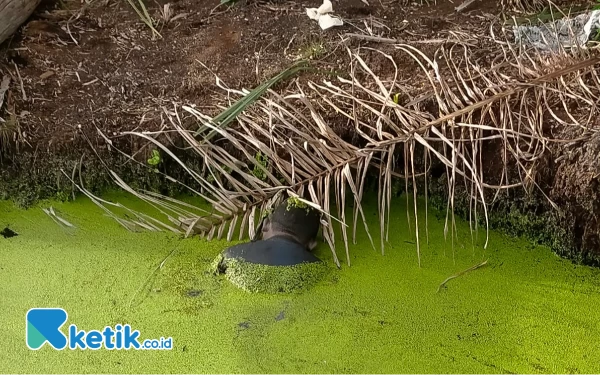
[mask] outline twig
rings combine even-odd
[[[487,264],[487,260],[485,260],[485,261],[460,272],[449,277],[441,283],[439,287],[438,288],[437,292],[439,292],[444,285],[449,281],[465,274],[468,272],[475,270],[486,265]]]
[[[100,80],[97,78],[94,79],[88,82],[86,82],[81,85],[86,86],[87,86],[95,83]]]
[[[10,81],[10,75],[9,77],[8,75],[4,77],[0,83],[0,108],[2,107],[4,100],[4,96],[9,87]]]
[[[437,39],[429,39],[412,41],[409,43],[416,44],[437,44],[452,43],[474,47],[476,46],[474,44],[459,40],[460,39],[447,39],[439,38]]]
[[[290,46],[296,37],[297,35],[297,33],[295,33],[290,40],[287,45],[283,52],[284,56],[287,56],[287,51],[289,50]]]
[[[130,309],[135,298],[143,288],[147,285],[150,278],[154,276],[158,270],[162,269],[162,268],[168,259],[174,254],[177,249],[177,247],[176,247],[168,254],[154,270],[146,279],[144,282],[133,295],[129,303],[129,307]]]
[[[386,38],[375,36],[358,34],[354,33],[346,33],[345,36],[352,37],[357,39],[361,39],[369,41],[381,43],[399,44],[403,43],[399,39]],[[434,44],[453,43],[474,46],[473,44],[461,41],[457,39],[443,39],[430,39],[414,41],[410,41],[410,43],[417,44]]]
[[[67,33],[73,42],[77,45],[79,45],[78,41],[74,38],[71,32],[68,21],[66,25],[67,31]]]
[[[387,38],[375,36],[367,35],[352,33],[346,33],[345,35],[349,37],[353,37],[353,38],[366,40],[381,43],[386,43],[397,44],[401,42],[397,39]]]
[[[24,87],[22,78],[20,75],[20,73],[17,65],[13,61],[13,64],[16,70],[17,75],[20,81],[20,87],[22,92],[23,100],[26,101],[27,101],[27,96]]]
[[[476,0],[465,0],[464,2],[459,5],[460,6],[455,7],[455,11],[457,12],[461,12],[462,11],[473,3]]]

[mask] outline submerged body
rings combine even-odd
[[[261,238],[257,240],[232,246],[224,250],[216,260],[216,271],[222,273],[235,285],[249,292],[285,293],[303,289],[320,279],[327,270],[323,262],[309,251],[314,248],[320,224],[320,215],[309,208],[290,205],[288,201],[277,207],[262,223]]]
[[[319,230],[320,222],[320,216],[318,212],[307,207],[290,206],[289,200],[277,207],[265,220],[262,227],[262,239],[266,240],[273,237],[285,237],[297,243],[305,249],[312,250],[316,247],[317,243],[316,238]]]
[[[223,256],[226,259],[242,259],[246,262],[271,266],[290,266],[305,263],[319,262],[320,260],[303,246],[288,237],[279,235],[263,240],[241,244],[230,247],[224,251]]]
[[[304,263],[313,263],[321,261],[310,252],[316,245],[316,239],[320,224],[320,216],[318,212],[309,208],[290,205],[289,201],[284,201],[284,203],[278,206],[264,221],[262,226],[261,239],[229,247],[222,254],[223,260],[234,259],[250,263],[271,266],[291,266]]]

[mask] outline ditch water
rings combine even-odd
[[[428,239],[423,221],[420,230],[422,267],[418,266],[414,237],[407,223],[405,199],[394,200],[385,255],[373,248],[360,224],[356,244],[350,243],[351,267],[333,268],[319,284],[298,294],[278,295],[250,294],[233,286],[222,276],[213,276],[205,271],[227,242],[184,239],[165,233],[129,233],[86,198],[69,203],[51,203],[58,214],[77,228],[60,227],[38,206],[23,212],[7,202],[0,202],[0,224],[19,234],[0,238],[1,343],[0,370],[5,373],[129,373],[263,373],[597,373],[600,369],[600,270],[575,265],[552,254],[548,249],[492,232],[487,250],[482,248],[485,232],[472,237],[467,223],[457,222],[458,238],[444,240],[444,216],[429,212]],[[144,338],[172,337],[172,350],[56,350],[47,345],[34,352],[26,347],[25,318],[28,309],[37,307],[61,307],[69,313],[63,331],[72,323],[85,330],[101,330],[108,325],[129,324]],[[487,259],[487,265],[451,280],[438,293],[438,287],[446,278]],[[371,220],[375,244],[379,243],[376,204],[364,206]],[[331,264],[331,252],[321,244],[316,254]],[[338,254],[344,262],[345,251],[338,235]]]

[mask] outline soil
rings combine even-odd
[[[277,1],[239,0],[234,6],[220,5],[218,0],[182,0],[146,2],[161,37],[155,36],[125,0],[106,0],[83,3],[72,0],[43,3],[27,23],[0,47],[0,76],[8,74],[12,79],[1,117],[11,119],[15,127],[0,133],[1,197],[17,199],[23,206],[49,196],[65,199],[70,195],[70,178],[80,160],[85,160],[86,184],[93,191],[108,186],[103,162],[145,185],[161,186],[155,177],[111,152],[98,130],[112,137],[123,131],[157,131],[165,125],[164,111],[172,109],[175,104],[192,104],[208,115],[215,115],[225,95],[216,83],[216,76],[230,88],[253,88],[302,58],[308,58],[321,67],[342,70],[341,62],[348,46],[374,46],[394,56],[393,46],[369,41],[341,38],[344,33],[364,33],[366,26],[382,37],[417,43],[430,56],[444,38],[488,34],[490,21],[497,20],[502,11],[500,2],[493,0],[477,0],[462,12],[454,11],[461,1],[438,0],[434,3],[398,0],[347,0],[334,3],[334,12],[345,20],[345,26],[323,31],[305,15],[305,7],[319,7],[320,1]],[[554,199],[563,202],[566,211],[561,220],[569,222],[571,238],[576,238],[580,230],[587,240],[578,242],[576,252],[600,254],[598,249],[600,228],[594,214],[600,212],[595,195],[599,172],[593,163],[594,147],[557,171],[553,167],[541,176]],[[112,141],[125,151],[146,160],[150,152],[141,144],[117,138]],[[490,59],[490,42],[480,37],[472,42],[478,46],[476,59]],[[415,65],[400,63],[400,80],[415,81]],[[386,64],[368,61],[382,77],[389,73]],[[352,129],[340,124],[333,127],[345,138],[352,138]],[[577,177],[582,162],[587,169],[584,186]],[[586,222],[584,229],[577,229],[582,219]],[[171,17],[164,17],[165,9],[170,9]],[[101,157],[93,153],[91,144]]]
[[[151,31],[140,20],[128,3],[123,1],[95,2],[83,8],[78,1],[62,1],[60,10],[47,4],[6,45],[0,53],[2,68],[18,80],[16,68],[23,81],[22,91],[16,84],[11,91],[12,105],[18,116],[24,143],[53,152],[71,151],[74,145],[86,146],[79,135],[80,131],[94,137],[96,125],[109,134],[127,130],[158,130],[161,125],[161,106],[169,107],[174,103],[192,103],[210,112],[223,94],[215,85],[215,74],[231,88],[252,88],[287,67],[296,59],[310,55],[315,46],[322,64],[335,65],[335,54],[346,54],[337,34],[357,31],[353,26],[364,28],[363,22],[371,23],[378,20],[390,30],[382,29],[381,36],[406,41],[445,38],[454,27],[459,25],[462,32],[479,29],[484,23],[486,13],[497,13],[496,1],[477,1],[466,13],[455,14],[453,2],[441,0],[435,6],[417,5],[398,6],[398,2],[371,1],[370,7],[360,0],[350,0],[336,5],[335,11],[348,22],[343,28],[323,32],[304,12],[305,7],[319,5],[314,2],[278,1],[267,3],[249,0],[229,8],[217,7],[218,1],[198,1],[180,0],[170,4],[174,16],[186,16],[156,27],[162,36],[153,40]],[[161,20],[161,9],[167,2],[162,0],[148,9],[155,19]]]
[[[299,59],[311,59],[316,66],[336,69],[347,54],[345,46],[368,45],[373,43],[351,40],[343,43],[340,36],[348,32],[361,32],[367,25],[378,35],[403,41],[420,41],[424,51],[433,52],[439,44],[436,40],[446,38],[458,27],[463,33],[474,33],[482,29],[498,10],[496,1],[480,0],[459,14],[454,11],[455,4],[446,0],[438,1],[436,5],[396,2],[349,0],[335,5],[335,12],[347,22],[343,27],[323,31],[305,15],[305,7],[318,6],[318,2],[279,1],[267,2],[252,0],[241,1],[231,7],[219,5],[217,0],[156,2],[149,5],[149,12],[159,23],[157,27],[161,37],[155,37],[126,1],[100,0],[82,7],[81,2],[69,0],[56,4],[47,0],[13,38],[5,42],[0,51],[0,71],[12,78],[5,106],[7,114],[16,125],[10,129],[9,139],[0,144],[3,179],[11,183],[0,196],[16,198],[24,207],[45,196],[68,197],[71,183],[69,177],[82,159],[86,185],[93,191],[108,185],[102,163],[90,148],[91,144],[108,165],[134,180],[143,180],[143,185],[160,186],[161,182],[118,155],[108,152],[106,141],[97,133],[97,128],[110,137],[124,131],[156,131],[164,125],[163,111],[177,104],[191,104],[209,115],[217,114],[217,104],[223,104],[224,92],[216,85],[216,76],[230,88],[253,88]],[[112,141],[124,151],[136,155],[142,162],[149,157],[149,150],[139,143],[117,138]],[[345,139],[354,137],[353,129],[342,124],[332,126]],[[407,65],[399,72],[405,80],[414,80],[416,66]],[[171,20],[167,22],[163,14],[167,3],[171,10]],[[382,49],[393,52],[392,46],[378,45]],[[387,67],[382,64],[378,73],[385,74]],[[368,62],[377,67],[377,60]]]

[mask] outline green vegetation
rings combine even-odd
[[[327,49],[324,44],[324,40],[313,40],[301,46],[299,50],[299,58],[306,60],[312,60],[317,59],[325,55],[327,51]]]
[[[21,151],[19,157],[8,166],[0,167],[0,201],[9,199],[19,208],[29,208],[40,200],[49,199],[57,199],[61,201],[71,198],[79,193],[70,180],[72,177],[79,184],[79,165],[81,158],[77,156],[65,157],[50,153],[43,153],[37,156],[34,152]],[[129,162],[126,158],[113,154],[103,156],[103,161],[112,167],[115,172],[127,176],[125,180],[134,188],[151,190],[171,196],[189,193],[185,189],[169,181],[158,173],[148,173],[157,169],[162,171],[167,170],[185,183],[193,183],[182,171],[180,166],[162,159],[158,166],[152,166],[145,163],[138,164]],[[106,168],[99,159],[93,156],[86,155],[83,160],[81,177],[85,188],[97,195],[115,188],[112,179],[108,176]],[[194,160],[189,160],[187,164],[200,170],[200,167],[193,164]]]
[[[3,152],[8,149],[12,146],[15,140],[19,135],[19,122],[14,114],[9,114],[9,116],[4,122],[0,121],[0,152]]]
[[[142,21],[147,26],[151,29],[153,33],[153,37],[157,36],[160,38],[162,38],[161,34],[157,31],[154,25],[155,23],[153,19],[148,12],[143,0],[137,0],[137,6],[135,0],[127,0],[127,1]]]
[[[287,200],[287,206],[286,208],[288,211],[293,208],[305,208],[307,211],[311,208],[307,204],[296,197],[289,197]]]
[[[151,158],[148,159],[148,164],[152,166],[157,166],[161,161],[160,153],[157,149],[153,149]]]
[[[267,176],[266,172],[257,165],[255,165],[253,169],[252,174],[259,179],[263,181],[267,181]],[[256,161],[260,164],[259,165],[266,169],[268,168],[268,157],[260,152],[261,151],[258,151],[255,156]]]
[[[235,285],[240,288],[248,292],[255,293],[292,293],[304,291],[313,286],[325,276],[329,268],[323,263],[309,263],[292,266],[282,266],[276,267],[257,264],[241,261],[237,259],[226,259],[219,255],[215,260],[211,267],[211,272],[216,272],[220,267],[225,269],[225,277]]]
[[[156,232],[128,233],[85,198],[66,203],[51,203],[77,230],[66,232],[37,207],[27,211],[16,210],[10,203],[0,202],[3,221],[20,235],[7,239],[0,237],[0,278],[3,308],[0,317],[5,327],[1,334],[4,346],[0,367],[6,372],[116,373],[129,372],[160,373],[354,373],[597,373],[600,357],[597,347],[600,295],[599,270],[575,265],[552,255],[547,249],[492,232],[489,250],[481,250],[480,241],[472,245],[467,224],[459,222],[454,246],[443,238],[443,221],[430,214],[429,244],[422,237],[422,268],[417,267],[414,239],[406,229],[405,196],[394,200],[389,242],[385,257],[373,251],[364,232],[359,228],[356,245],[351,243],[352,268],[332,269],[312,287],[299,294],[250,294],[232,285],[225,276],[215,276],[206,270],[228,243],[180,237]],[[24,344],[24,317],[29,307],[64,307],[70,316],[67,324],[76,324],[81,329],[101,329],[107,325],[128,323],[141,332],[141,338],[173,337],[173,351],[56,351],[46,346],[33,353]],[[486,259],[489,264],[452,280],[438,293],[440,282]],[[371,198],[364,206],[366,216],[377,220],[375,204]],[[121,195],[104,197],[135,207],[137,203]],[[316,251],[320,258],[330,262],[329,249],[323,244]]]
[[[230,123],[235,120],[237,116],[241,113],[248,107],[253,104],[263,96],[270,88],[302,71],[313,69],[308,65],[306,60],[300,60],[270,79],[265,81],[218,115],[212,119],[213,125],[222,129],[227,128]],[[212,129],[207,134],[202,137],[205,142],[209,142],[217,133],[216,129]],[[204,125],[194,134],[199,135],[210,129],[210,126]]]
[[[566,258],[576,263],[596,266],[600,265],[600,260],[590,253],[579,250],[575,241],[575,235],[572,231],[573,223],[568,223],[569,219],[564,217],[558,212],[549,206],[544,197],[538,196],[532,196],[526,197],[521,190],[500,195],[499,199],[494,205],[489,207],[489,222],[490,228],[500,231],[513,237],[520,237],[528,240],[533,244],[546,246],[559,256]],[[446,197],[445,176],[437,180],[430,180],[429,205],[437,210],[438,219],[443,219],[447,205]],[[464,220],[470,217],[468,195],[461,186],[457,186],[456,190],[454,207],[456,216]],[[480,211],[477,224],[481,227],[485,226],[484,218]]]

